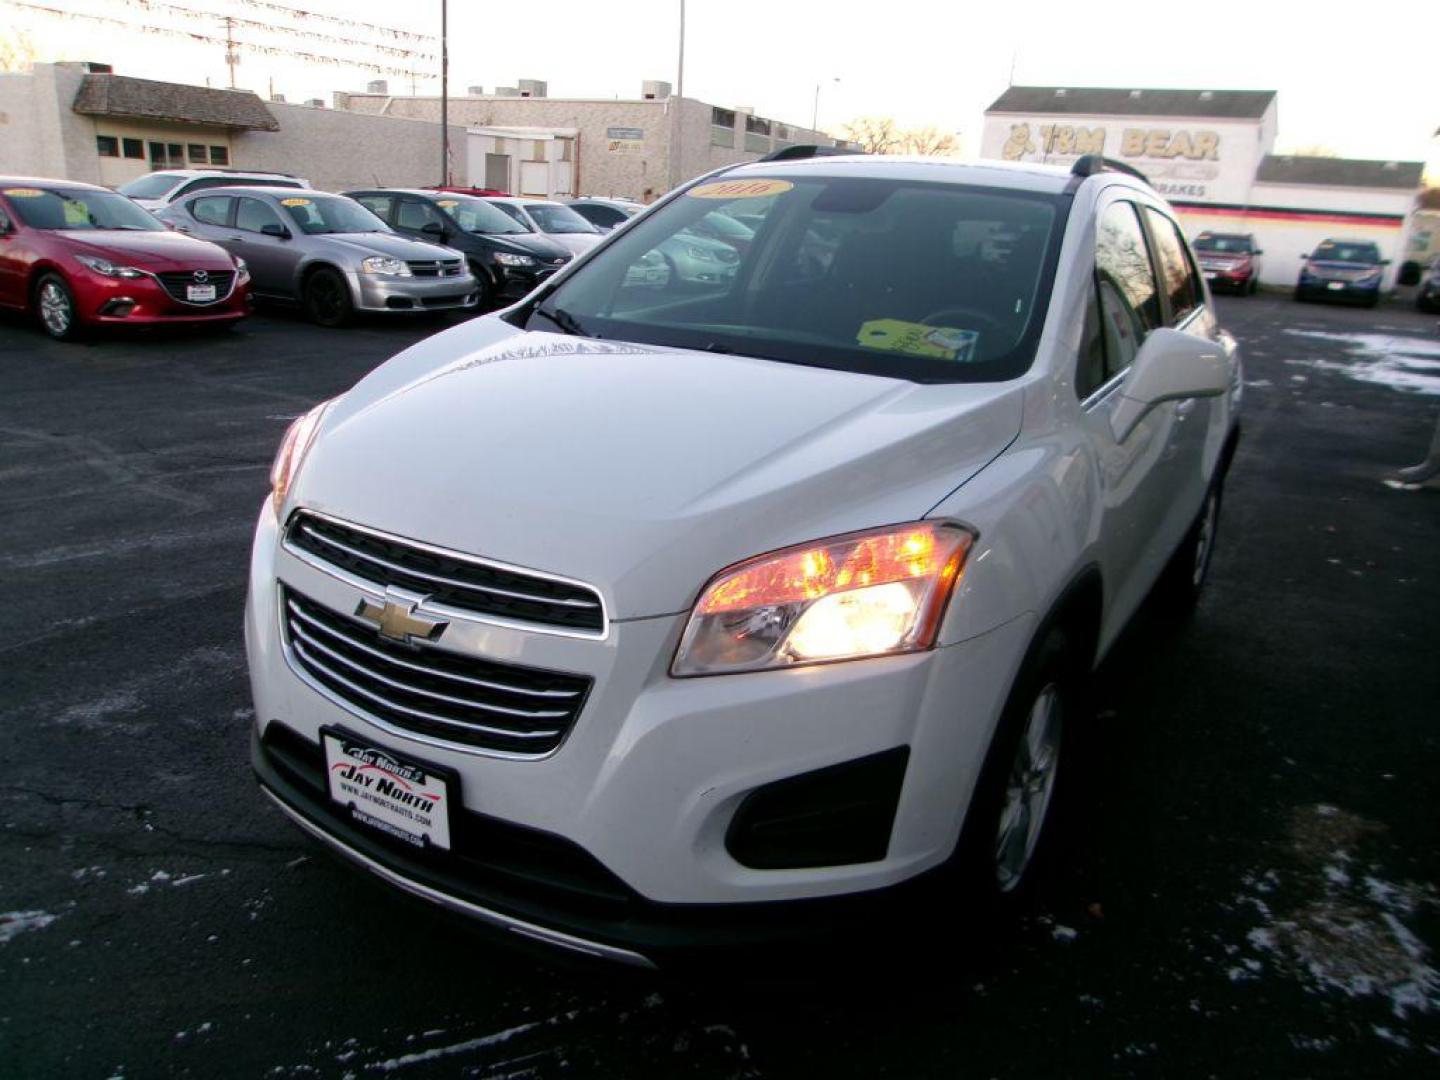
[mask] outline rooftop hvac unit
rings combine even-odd
[[[315,98],[307,99],[304,103],[307,107],[318,108],[326,108],[325,103],[323,99]]]
[[[285,103],[286,99],[284,93],[275,93],[270,95],[270,101],[274,103]]]
[[[374,80],[367,83],[367,93],[374,94],[388,94],[388,80]]]
[[[502,87],[496,87],[495,95],[501,97],[520,97],[521,93],[519,89],[515,87]]]
[[[518,83],[519,94],[523,97],[542,98],[547,97],[548,91],[547,82],[539,80],[521,79]]]
[[[642,82],[642,98],[646,100],[653,100],[666,99],[672,95],[672,85],[668,81],[654,80]]]
[[[485,92],[483,86],[479,85],[474,85],[467,87],[466,93],[470,96],[484,96]]]

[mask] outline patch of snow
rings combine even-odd
[[[534,1021],[493,1033],[446,1046],[417,1051],[384,1061],[368,1064],[365,1071],[389,1072],[412,1065],[439,1059],[502,1043],[540,1027],[543,1022]]]
[[[0,913],[0,944],[5,944],[23,932],[43,929],[55,922],[58,916],[41,911],[14,911]]]
[[[1078,936],[1078,931],[1068,926],[1057,924],[1051,930],[1053,939],[1066,942],[1074,941]]]
[[[1351,360],[1347,362],[1323,359],[1287,360],[1287,363],[1304,365],[1319,370],[1339,373],[1356,380],[1386,386],[1393,389],[1431,395],[1440,395],[1440,342],[1396,334],[1350,333],[1296,329],[1285,329],[1286,334],[1341,345]]]

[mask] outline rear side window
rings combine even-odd
[[[1195,274],[1178,228],[1172,220],[1160,212],[1147,207],[1146,212],[1155,246],[1156,260],[1159,266],[1165,291],[1169,301],[1171,326],[1177,324],[1198,308],[1200,295]]]
[[[236,228],[244,231],[261,232],[265,225],[281,225],[280,219],[272,208],[259,199],[249,198],[241,198],[236,212]]]
[[[228,223],[231,200],[229,196],[213,196],[193,199],[188,204],[191,216],[201,223],[223,227]]]
[[[437,224],[443,228],[446,223],[440,211],[426,201],[415,199],[405,199],[401,201],[396,220],[396,227],[413,231],[419,231],[429,224]],[[362,200],[360,201],[379,216],[379,211],[369,206]]]
[[[359,195],[355,197],[358,202],[380,218],[388,221],[393,197],[385,195]]]
[[[1158,289],[1136,207],[1128,202],[1116,202],[1103,210],[1097,226],[1096,255],[1096,283],[1104,358],[1103,373],[1105,382],[1129,367],[1146,335],[1161,323]]]

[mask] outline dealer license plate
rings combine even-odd
[[[192,302],[200,302],[215,301],[217,294],[217,289],[214,284],[198,285],[192,284],[187,287],[187,299]]]
[[[1328,282],[1327,288],[1334,291],[1344,290],[1345,286],[1345,283],[1340,281]]]
[[[451,788],[447,778],[434,768],[406,759],[335,729],[322,729],[329,795],[333,801],[347,808],[352,818],[361,824],[418,847],[451,848],[449,827]]]

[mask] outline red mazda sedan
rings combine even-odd
[[[249,276],[245,263],[217,245],[169,231],[157,219],[123,195],[96,186],[65,181],[0,177],[0,305],[36,312],[45,330],[56,339],[71,340],[89,327],[106,324],[229,324],[246,316],[250,309]]]

